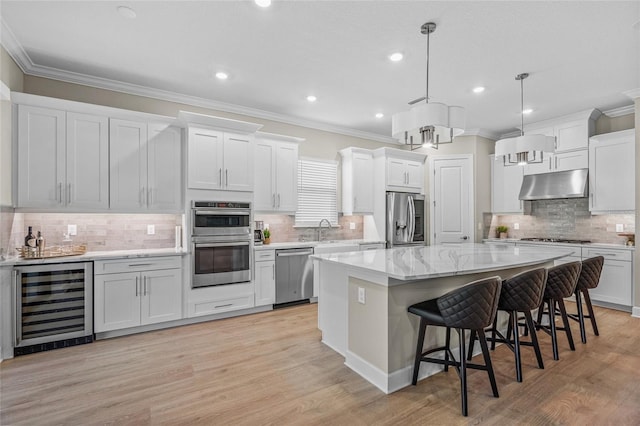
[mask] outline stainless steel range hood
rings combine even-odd
[[[587,183],[588,175],[588,169],[577,169],[575,170],[529,175],[524,176],[522,185],[519,196],[519,200],[563,199],[564,198],[581,198],[588,197],[588,187]]]

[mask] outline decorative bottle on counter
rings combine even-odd
[[[37,254],[38,257],[43,257],[45,252],[45,240],[43,236],[42,235],[41,231],[38,231],[36,240]]]
[[[36,249],[36,238],[33,234],[32,230],[32,226],[28,226],[28,232],[25,238],[25,250],[24,256],[27,257],[32,257],[35,255]]]

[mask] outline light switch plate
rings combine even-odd
[[[361,287],[358,287],[358,302],[361,304],[365,304],[365,288]]]
[[[624,232],[624,225],[622,224],[616,224],[616,232]]]
[[[355,230],[356,228],[356,226],[354,222],[350,222],[349,224],[350,230]]]
[[[150,235],[154,235],[155,233],[155,225],[147,225],[147,234]]]
[[[71,235],[77,235],[77,225],[75,224],[68,224],[68,234]]]
[[[519,230],[519,223],[514,223],[514,230]]]

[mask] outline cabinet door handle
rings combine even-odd
[[[272,267],[272,279],[276,280],[275,279],[275,264],[273,264]]]
[[[553,158],[549,157],[549,171],[552,171],[552,159]]]
[[[228,169],[225,169],[225,186],[228,186]]]
[[[219,172],[219,186],[221,187],[223,186],[222,177],[222,170],[220,167]]]
[[[273,194],[272,195],[272,207],[274,208],[276,207],[276,203],[275,198],[276,197],[275,193]]]
[[[146,296],[147,294],[147,276],[145,276],[143,277],[144,283],[144,291],[143,295]]]
[[[137,298],[139,293],[138,288],[138,283],[139,279],[137,276],[135,279],[135,295]]]
[[[67,204],[71,204],[71,183],[68,183],[67,194]]]
[[[215,306],[214,309],[219,308],[228,307],[234,305],[231,303],[228,304],[220,305]]]
[[[57,199],[59,203],[61,203],[63,202],[62,191],[62,185],[61,181],[58,185],[58,194],[59,192]]]
[[[143,205],[144,203],[144,194],[145,190],[144,186],[140,188],[139,195],[139,205]]]
[[[150,199],[151,195],[151,189],[149,186],[147,189],[147,205],[148,207],[151,203]]]
[[[555,157],[555,169],[559,168],[558,167],[558,159],[559,158]]]
[[[279,209],[280,205],[280,195],[278,192],[277,199],[277,206]]]

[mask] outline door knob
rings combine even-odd
[[[468,236],[464,236],[460,238],[463,240],[467,240],[468,238]]]

